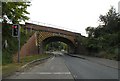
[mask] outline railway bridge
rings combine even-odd
[[[83,52],[83,50],[81,49],[83,49],[79,42],[77,41],[77,37],[78,33],[73,32],[61,29],[51,27],[39,25],[31,23],[25,23],[24,29],[28,31],[29,32],[33,31],[35,32],[33,36],[27,41],[26,45],[24,45],[21,49],[21,54],[25,54],[23,53],[30,54],[43,54],[45,51],[45,47],[48,43],[52,42],[56,42],[58,41],[63,42],[68,45],[68,53],[73,54],[77,54],[81,52]]]

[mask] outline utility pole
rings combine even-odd
[[[20,63],[20,26],[19,24],[18,35],[18,63]]]

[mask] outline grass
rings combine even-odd
[[[50,55],[48,54],[41,54],[39,55],[35,55],[27,56],[21,59],[21,63],[27,63],[34,60],[47,57]]]
[[[27,56],[23,58],[20,59],[20,63],[18,64],[19,63],[14,63],[13,59],[14,53],[15,55],[18,50],[18,39],[14,37],[13,38],[11,34],[12,32],[12,25],[8,24],[3,24],[2,27],[2,33],[3,31],[2,36],[2,45],[3,43],[2,48],[2,54],[1,55],[1,50],[0,53],[0,54],[2,58],[2,68],[0,68],[1,69],[2,69],[3,76],[5,76],[9,75],[14,72],[18,70],[19,68],[20,67],[27,63],[32,61],[36,59],[45,58],[43,57],[47,57],[50,56],[46,54],[36,55],[35,54],[31,56]],[[20,41],[21,39],[20,45],[21,43],[21,47],[25,44],[28,39],[34,34],[34,31],[30,32],[26,32],[22,26],[21,28],[21,37]],[[8,47],[6,48],[4,47],[4,43],[6,39],[8,43]],[[1,57],[0,59],[0,63],[1,61]]]
[[[3,77],[9,76],[10,75],[15,72],[22,66],[25,64],[34,60],[44,58],[50,56],[49,54],[42,54],[38,55],[35,55],[27,56],[23,58],[20,59],[20,63],[16,63],[6,64],[2,66],[2,73]]]
[[[18,71],[17,70],[21,65],[22,67],[22,64],[14,63],[10,64],[4,65],[2,67],[2,74],[3,78],[5,76],[11,75],[9,74],[16,72],[14,71]]]

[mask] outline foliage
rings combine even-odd
[[[3,31],[2,36],[2,60],[3,64],[13,63],[12,62],[13,60],[12,59],[13,55],[17,53],[18,47],[18,39],[14,37],[12,37],[11,33],[12,35],[11,27],[12,29],[12,26],[7,24],[3,24],[2,33]],[[21,46],[26,43],[26,42],[33,33],[27,33],[27,35],[25,31],[23,32],[21,32]],[[8,47],[5,48],[5,40],[9,41],[8,42]],[[24,29],[22,25],[21,30],[23,30]]]
[[[93,37],[94,33],[94,29],[95,31],[94,27],[88,27],[87,26],[86,31],[88,35],[88,37]]]
[[[53,51],[57,51],[55,50],[59,51],[64,50],[62,49],[67,50],[67,44],[66,44],[62,42],[58,42],[60,41],[56,42],[52,42],[47,44],[45,49],[48,51],[52,50]]]
[[[107,15],[100,15],[99,20],[99,21],[103,23],[101,24],[97,27],[96,28],[94,27],[87,27],[86,30],[87,34],[88,32],[88,37],[86,41],[86,44],[85,45],[88,50],[90,53],[91,55],[91,52],[93,56],[95,52],[97,55],[94,56],[98,56],[103,57],[107,58],[114,59],[118,60],[118,52],[116,52],[117,48],[118,50],[120,49],[119,45],[120,43],[120,39],[118,35],[120,35],[120,14],[116,13],[116,11],[112,6],[110,10],[109,8],[109,11],[105,14]],[[102,51],[102,55],[100,56],[99,53],[101,53]]]
[[[30,6],[30,2],[3,2],[2,5],[2,16],[4,17],[6,15],[9,20],[14,24],[18,23],[22,21],[24,21],[30,19],[26,16],[24,15],[29,14],[29,11],[28,13],[26,9],[28,9],[26,8]],[[4,18],[4,23],[5,23],[8,21]]]

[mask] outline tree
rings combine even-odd
[[[93,37],[94,35],[94,27],[88,27],[87,26],[86,31],[88,35],[88,37]]]
[[[24,15],[29,14],[29,11],[28,13],[26,9],[28,9],[26,8],[30,6],[30,2],[3,2],[2,5],[2,16],[4,19],[3,23],[7,23],[7,20],[3,17],[7,16],[5,17],[8,18],[14,25],[14,23],[18,23],[22,21],[24,21],[30,19],[26,16]]]
[[[67,44],[63,43],[65,42],[55,41],[57,42],[51,42],[47,44],[45,48],[47,51],[52,50],[54,50],[61,51],[62,49],[67,50],[68,47]]]
[[[107,13],[105,14],[107,15],[100,15],[99,19],[100,17],[99,21],[103,23],[101,24],[99,24],[99,26],[95,28],[91,27],[87,27],[86,30],[86,31],[88,34],[87,42],[85,44],[87,45],[85,45],[90,53],[91,53],[93,56],[95,52],[97,56],[104,57],[111,59],[115,59],[118,60],[118,54],[117,50],[119,50],[120,48],[119,46],[120,42],[119,33],[120,35],[120,14],[115,12],[117,11],[112,7],[111,7]]]
[[[104,35],[106,33],[103,27],[104,27],[104,25],[100,25],[94,29],[94,38],[97,38]]]
[[[103,26],[106,33],[111,33],[116,32],[120,30],[120,27],[118,25],[120,22],[119,23],[120,16],[117,12],[116,14],[116,9],[115,11],[114,7],[111,7],[107,13],[105,14],[107,15],[100,15],[99,19],[100,17],[100,22],[101,22],[105,25]]]

